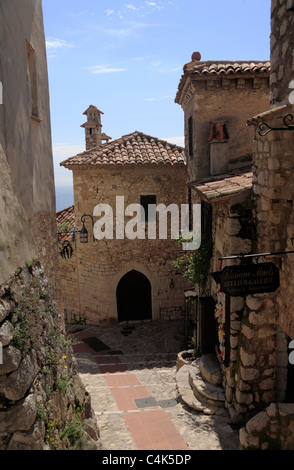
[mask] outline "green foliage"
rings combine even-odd
[[[63,222],[58,228],[58,232],[67,232],[69,227],[69,222]]]
[[[60,438],[62,442],[66,444],[66,447],[70,450],[89,450],[90,448],[89,439],[85,431],[84,424],[82,420],[83,413],[84,409],[80,404],[74,406],[74,414],[70,420],[66,424],[64,428],[60,432]]]
[[[41,300],[41,294],[38,282],[34,282],[31,286],[27,286],[18,302],[13,315],[14,333],[13,339],[15,347],[19,349],[24,354],[37,342],[42,332],[40,318],[44,316],[45,312],[44,304]]]
[[[67,391],[71,382],[71,378],[69,377],[68,373],[64,372],[62,372],[57,383],[57,389],[62,391],[65,392]]]
[[[47,413],[47,411],[45,405],[43,403],[39,403],[38,405],[37,403],[37,419],[41,419],[42,421],[46,422],[48,418]]]
[[[197,285],[199,288],[199,292],[203,297],[207,292],[207,284],[209,276],[211,259],[213,247],[213,243],[212,239],[207,239],[204,237],[202,237],[201,245],[198,250],[193,251],[189,251],[172,263],[173,268],[178,272],[181,272],[184,278],[186,278],[190,283],[193,286]]]

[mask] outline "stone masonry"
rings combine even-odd
[[[141,198],[145,196],[156,198],[155,206],[164,205],[167,209],[170,204],[175,204],[179,211],[179,222],[181,205],[186,203],[186,166],[184,161],[182,148],[139,132],[135,132],[70,158],[61,164],[73,171],[75,228],[78,232],[82,228],[81,217],[86,214],[85,226],[89,234],[88,243],[80,243],[79,233],[76,234],[73,256],[69,259],[60,259],[60,264],[64,305],[68,322],[77,321],[90,324],[111,323],[118,321],[117,287],[120,281],[125,275],[134,270],[146,277],[151,285],[152,320],[174,319],[183,317],[185,300],[184,295],[185,280],[175,274],[172,264],[181,254],[182,249],[177,243],[178,234],[172,237],[173,221],[167,211],[165,218],[167,231],[163,238],[159,238],[159,213],[156,220],[157,225],[155,239],[148,238],[148,222],[144,223],[143,235],[139,233],[137,224],[134,228],[134,239],[120,233],[116,227],[120,216],[117,207],[118,198],[122,198],[123,232],[132,219],[132,214],[125,214],[126,209],[133,204],[141,204]],[[95,206],[106,203],[111,208],[113,228],[109,237],[106,226],[102,240],[93,240],[93,227],[89,215],[93,216],[93,224],[100,220],[95,214]],[[140,320],[140,311],[135,319]]]

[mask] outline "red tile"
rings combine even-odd
[[[154,410],[150,411],[146,411],[136,413],[124,414],[124,417],[135,442],[136,446],[138,450],[189,450],[189,448],[181,436],[173,425],[164,411],[160,410]]]
[[[135,375],[130,373],[131,374],[125,374],[121,375],[117,374],[118,375],[109,375],[105,376],[105,380],[108,386],[110,387],[131,386],[137,385],[139,386],[141,385],[136,376]]]
[[[150,396],[148,391],[145,387],[141,386],[135,387],[118,387],[112,388],[112,392],[115,399],[120,410],[126,411],[133,410],[138,410],[134,400],[140,398],[146,398]]]

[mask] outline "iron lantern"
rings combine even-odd
[[[84,213],[82,217],[81,216],[81,221],[83,225],[80,231],[80,243],[86,244],[87,242],[88,244],[88,232],[85,226],[85,217],[90,217],[92,221],[93,237],[93,241],[95,241],[94,234],[94,224],[93,217],[90,215]]]

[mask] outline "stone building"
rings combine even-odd
[[[255,210],[256,234],[255,252],[274,254],[267,259],[275,264],[279,271],[280,286],[273,294],[255,296],[251,317],[253,325],[250,338],[242,331],[248,345],[247,353],[254,359],[251,374],[255,373],[259,382],[260,395],[264,405],[272,403],[248,422],[241,434],[241,443],[244,448],[265,448],[294,449],[293,423],[294,419],[294,367],[290,358],[291,348],[289,348],[294,337],[294,321],[292,304],[293,296],[293,254],[287,252],[293,251],[293,174],[294,170],[293,159],[294,127],[291,127],[293,116],[293,101],[292,97],[294,64],[293,60],[294,40],[293,34],[294,20],[294,4],[292,0],[279,1],[273,0],[271,6],[271,57],[270,106],[267,111],[248,120],[248,124],[255,129],[253,180],[253,197]],[[262,368],[262,358],[267,358],[274,372],[270,374],[268,368]],[[248,391],[252,392],[253,387],[250,381]]]
[[[58,287],[57,275],[58,271],[56,225],[55,194],[50,121],[49,94],[45,40],[43,25],[42,3],[40,1],[28,0],[25,8],[19,5],[23,3],[18,0],[3,0],[0,6],[0,40],[1,44],[0,57],[0,81],[2,85],[2,99],[3,103],[0,107],[0,141],[6,156],[12,175],[13,180],[30,225],[43,264],[50,282]],[[18,25],[14,28],[13,41],[11,37],[11,25],[13,21]]]
[[[223,342],[225,323],[215,319],[215,310],[218,300],[223,305],[218,309],[228,313],[232,308],[232,315],[236,307],[217,292],[217,287],[209,273],[221,270],[224,265],[220,258],[229,255],[251,252],[253,235],[251,193],[252,195],[252,164],[253,160],[252,143],[254,133],[251,127],[245,126],[249,115],[264,111],[269,105],[269,86],[270,62],[225,62],[201,61],[200,53],[194,53],[191,62],[185,65],[175,100],[183,108],[185,125],[185,144],[188,172],[188,194],[190,204],[200,203],[202,207],[202,244],[194,258],[211,257],[211,262],[204,267],[198,264],[198,269],[207,269],[207,274],[203,279],[204,285],[195,285],[201,307],[196,324],[196,342],[202,353],[214,353],[216,345],[218,355],[228,364],[228,348],[226,358]]]
[[[91,105],[86,112],[88,121],[84,124],[86,137],[86,148],[96,145],[84,152],[68,159],[60,164],[73,172],[74,196],[74,209],[70,208],[57,214],[59,232],[72,230],[74,217],[75,230],[69,240],[63,241],[61,232],[61,251],[65,248],[60,257],[60,264],[65,313],[68,322],[83,321],[93,324],[138,320],[147,320],[174,319],[182,316],[184,307],[183,280],[174,274],[172,263],[178,256],[181,250],[171,232],[172,220],[168,212],[168,205],[173,204],[179,207],[186,202],[186,168],[183,148],[177,146],[140,132],[135,132],[112,141],[109,137],[101,132],[101,111]],[[166,224],[166,236],[160,239],[158,234],[149,238],[150,221],[145,220],[146,215],[138,214],[132,204],[138,204],[147,209],[147,205],[164,205],[167,211],[163,215],[158,213],[157,222],[161,216]],[[102,212],[98,213],[96,207],[101,204],[108,205],[112,211],[111,216],[106,222],[101,239],[93,238],[93,227],[100,223]],[[81,229],[88,231],[88,243],[80,243]],[[136,219],[131,236],[127,236],[127,228],[133,226],[132,218],[136,213]],[[70,258],[65,252],[70,241]],[[64,223],[69,215],[69,224]]]
[[[249,117],[245,99],[242,108],[243,118],[239,131],[245,137],[237,142],[239,155],[243,153],[241,143],[246,142],[244,148],[252,149],[250,153],[252,166],[241,169],[241,158],[238,164],[239,168],[221,175],[203,175],[203,168],[199,162],[195,170],[189,170],[192,191],[206,203],[211,203],[211,231],[214,243],[209,271],[212,275],[207,286],[207,294],[213,298],[215,305],[210,311],[212,336],[209,353],[216,347],[222,372],[226,406],[233,422],[246,425],[240,432],[241,449],[294,449],[293,428],[293,366],[289,360],[289,345],[293,337],[293,317],[292,300],[293,288],[291,264],[293,247],[292,243],[293,233],[293,136],[291,130],[293,107],[290,93],[293,88],[293,36],[294,6],[293,1],[273,0],[271,8],[271,63],[254,64],[255,72],[264,84],[260,89],[262,100],[255,105],[261,110]],[[277,275],[266,277],[266,282],[275,281],[266,293],[265,281],[259,294],[256,285],[249,294],[249,287],[240,288],[241,282],[231,282],[231,286],[238,286],[233,294],[223,293],[225,284],[221,282],[221,274],[228,265],[240,273],[270,270]],[[189,120],[191,113],[188,107],[189,89],[189,69],[209,72],[209,68],[214,69],[214,80],[222,67],[213,65],[208,66],[196,62],[188,65],[180,84],[177,99],[186,112],[186,149],[189,144]],[[218,132],[213,121],[211,132],[206,128],[206,134],[214,146],[227,145],[222,153],[219,149],[220,161],[226,153],[230,162],[230,139],[235,135],[230,132],[228,118],[219,114],[217,118],[222,129]],[[201,154],[197,153],[197,140],[195,136],[193,149],[197,158],[207,163],[208,152]],[[210,148],[210,158],[214,158],[214,148]],[[247,286],[252,284],[252,278],[247,278]],[[239,90],[239,100],[242,100],[242,90]],[[217,136],[213,143],[210,136]],[[188,168],[195,165],[188,161]],[[204,80],[210,80],[208,72]],[[219,109],[216,102],[213,109]],[[217,328],[213,329],[214,320]]]
[[[81,449],[86,437],[89,448],[97,449],[100,445],[97,424],[92,412],[90,396],[86,392],[76,372],[71,346],[65,335],[62,314],[56,304],[58,300],[58,249],[56,229],[55,201],[46,56],[41,0],[1,0],[0,5],[0,207],[1,220],[0,239],[0,450],[19,450],[68,449],[77,444]],[[79,422],[85,426],[78,441],[61,440],[62,433],[77,419],[76,408],[78,404],[81,411]]]

